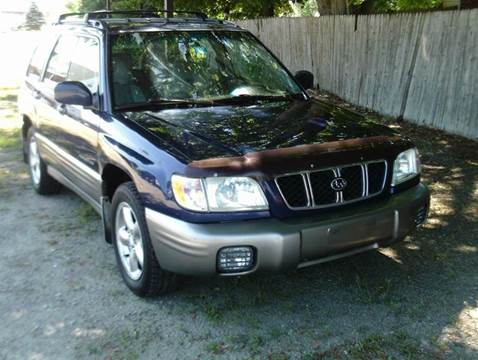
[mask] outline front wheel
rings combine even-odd
[[[128,182],[121,185],[115,192],[112,203],[114,236],[113,243],[118,266],[124,280],[126,284],[132,292],[139,296],[143,297],[159,295],[166,293],[174,286],[175,280],[174,274],[167,272],[160,267],[153,249],[146,224],[144,213],[144,208],[141,203],[136,188],[132,182]]]

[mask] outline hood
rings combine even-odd
[[[397,135],[394,131],[353,112],[315,100],[301,101],[266,102],[249,106],[240,105],[169,109],[158,111],[132,112],[125,115],[129,118],[156,135],[185,156],[189,162],[211,158],[237,156],[268,150],[287,148],[303,145],[320,144],[339,141],[379,137],[392,137]]]

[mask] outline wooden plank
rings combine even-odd
[[[358,16],[355,29],[355,16],[324,16],[317,18],[276,18],[241,21],[236,23],[257,35],[284,63],[293,72],[303,68],[312,71],[321,88],[332,92],[357,105],[367,107],[386,115],[397,116],[403,113],[405,118],[416,123],[434,127],[473,138],[478,140],[478,9],[470,10],[389,15],[376,15]]]

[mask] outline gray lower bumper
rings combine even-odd
[[[336,211],[318,216],[285,220],[280,220],[272,218],[231,223],[197,224],[188,223],[146,208],[146,217],[151,238],[159,263],[164,269],[177,273],[188,275],[216,275],[216,258],[218,250],[224,247],[246,245],[253,246],[257,251],[256,265],[250,272],[259,270],[274,271],[302,267],[390,244],[402,239],[416,227],[415,220],[418,209],[429,205],[429,193],[426,185],[420,184],[408,190],[393,196],[383,202],[365,205],[337,213]]]

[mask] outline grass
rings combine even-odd
[[[0,162],[0,198],[6,199],[10,197],[16,193],[16,192],[24,190],[27,186],[28,182],[28,173],[22,169],[24,171],[12,171],[9,167],[5,167]]]
[[[268,359],[271,360],[289,360],[290,358],[286,353],[282,352],[273,352],[268,355]]]
[[[92,206],[86,203],[82,203],[82,205],[76,210],[77,214],[76,214],[79,221],[81,225],[84,225],[89,224],[94,221],[99,219],[98,213],[96,212]]]
[[[224,343],[225,342],[212,342],[208,344],[207,343],[206,350],[210,353],[216,355],[223,354],[225,351],[226,347]]]
[[[0,101],[15,102],[17,101],[18,96],[15,88],[0,88]]]
[[[439,359],[443,353],[443,348],[430,344],[428,349],[423,349],[418,339],[403,331],[399,331],[395,333],[385,334],[372,334],[350,343],[335,346],[325,351],[321,352],[312,353],[304,355],[303,359],[349,359],[358,360],[381,359],[428,359],[435,358]]]
[[[381,282],[372,284],[368,279],[357,274],[356,277],[356,284],[359,291],[360,296],[365,303],[369,304],[377,302],[384,301],[388,300],[392,288],[392,284],[390,279],[383,279]]]
[[[59,234],[66,237],[72,233],[78,231],[81,227],[81,225],[74,221],[70,221],[65,219],[53,219],[55,220],[46,221],[38,227],[40,230],[46,233],[54,233]]]
[[[82,229],[88,234],[95,234],[98,230],[103,228],[99,224],[100,217],[93,207],[87,203],[83,202],[76,211],[76,217],[77,221],[75,222],[80,226],[78,227]]]
[[[247,334],[243,333],[238,335],[230,336],[226,339],[228,344],[228,347],[247,351],[249,354],[254,355],[261,353],[266,340],[263,336],[256,334]]]
[[[21,147],[21,138],[20,129],[1,129],[0,127],[0,150],[5,150],[20,149]]]
[[[260,350],[264,344],[264,341],[262,337],[258,335],[252,335],[249,337],[248,344],[248,349],[250,353],[254,354],[258,354],[260,351]]]
[[[221,321],[223,314],[222,309],[219,307],[213,304],[205,304],[203,308],[206,318],[210,321],[217,324]]]
[[[142,347],[146,342],[150,340],[150,334],[145,333],[141,333],[136,329],[127,328],[114,333],[107,332],[104,334],[97,337],[85,337],[86,341],[75,349],[80,353],[82,358],[97,358],[114,359],[135,360],[140,358]]]
[[[383,359],[391,357],[390,354],[395,353],[402,358],[411,359],[417,359],[423,357],[424,354],[417,340],[411,337],[408,333],[401,332],[389,335],[371,335],[357,342],[351,346],[348,352],[354,359],[365,360],[373,358],[378,358]]]
[[[283,331],[279,328],[275,327],[271,329],[270,329],[268,333],[270,337],[270,338],[274,339],[278,339],[283,335]]]
[[[8,88],[2,87],[0,90],[0,150],[5,150],[20,149],[21,145],[21,140],[20,125],[18,122],[18,114],[16,106],[17,94],[17,88]]]

